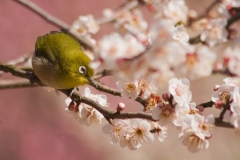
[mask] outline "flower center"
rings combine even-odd
[[[143,131],[141,129],[137,129],[136,132],[137,135],[141,137],[143,136]]]
[[[211,30],[210,35],[210,37],[215,38],[220,38],[221,33],[222,35],[222,30],[220,28],[216,27],[215,27]]]
[[[112,56],[113,55],[117,52],[117,48],[115,47],[111,47],[109,50],[109,52]]]
[[[157,99],[155,98],[150,98],[149,102],[146,108],[146,110],[151,109],[155,107],[157,103]]]
[[[134,92],[136,90],[136,86],[135,85],[131,83],[127,83],[126,87],[125,85],[125,90],[129,92]]]
[[[199,126],[201,127],[200,128],[205,131],[208,130],[208,126],[204,124],[203,124]]]
[[[193,69],[193,67],[198,60],[198,55],[195,53],[192,54],[188,53],[186,55],[186,62],[185,62],[187,66],[189,69]]]
[[[190,109],[189,114],[196,114],[196,112],[194,110]]]
[[[163,109],[162,112],[163,115],[167,117],[169,117],[169,116],[171,113],[169,109]]]
[[[229,97],[229,94],[227,93],[222,93],[220,96],[221,101],[224,103],[226,103]]]
[[[113,129],[113,132],[115,132],[119,133],[121,129],[119,126],[115,126]]]

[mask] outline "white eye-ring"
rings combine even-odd
[[[79,67],[79,71],[81,74],[85,74],[86,70],[85,66],[81,66]]]

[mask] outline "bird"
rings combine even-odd
[[[35,51],[32,57],[32,65],[33,71],[36,76],[40,81],[46,85],[55,89],[64,90],[72,89],[78,86],[82,86],[90,83],[96,85],[91,77],[94,75],[94,71],[89,65],[91,60],[84,52],[79,42],[74,38],[66,33],[58,31],[52,31],[49,33],[38,37],[35,44]]]

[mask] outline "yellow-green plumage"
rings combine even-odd
[[[35,46],[35,53],[32,59],[32,64],[34,72],[39,79],[45,84],[53,88],[58,89],[68,89],[73,88],[77,86],[82,85],[89,83],[89,78],[94,75],[93,69],[89,67],[89,63],[91,62],[90,58],[84,53],[78,41],[66,34],[61,32],[52,32],[43,36],[38,37]],[[80,72],[78,68],[82,66],[86,67],[85,68],[85,72],[83,73]]]

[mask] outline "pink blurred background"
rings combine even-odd
[[[139,149],[135,151],[130,151],[126,148],[122,149],[119,145],[113,145],[109,144],[108,137],[102,133],[101,126],[87,127],[80,125],[70,116],[64,112],[65,104],[65,96],[54,92],[48,92],[46,88],[36,87],[37,88],[18,89],[0,90],[0,160],[51,160],[55,159],[62,160],[93,160],[97,159],[112,160],[135,159],[139,160],[154,159],[172,160],[176,159],[181,160],[191,159],[198,160],[213,160],[211,159],[223,160],[227,159],[236,160],[240,159],[240,137],[234,134],[232,129],[216,128],[215,132],[210,142],[210,146],[208,150],[193,154],[188,151],[181,143],[178,138],[178,133],[176,129],[171,130],[168,138],[162,143],[156,140],[155,143],[145,144]],[[41,35],[45,34],[52,30],[57,30],[57,28],[48,23],[27,9],[13,1],[5,0],[0,0],[0,46],[1,50],[0,55],[0,61],[5,63],[23,54],[33,51],[36,38]],[[55,16],[70,24],[80,15],[93,14],[96,18],[100,18],[104,8],[116,8],[125,0],[98,0],[100,1],[90,0],[86,1],[80,0],[50,0],[52,1],[32,0],[38,5]],[[215,84],[222,84],[223,76],[212,76],[215,78],[209,78],[193,81],[191,84],[191,89],[193,93],[193,100],[197,103],[208,101],[211,96],[212,89]],[[127,103],[127,111],[138,111],[139,104],[114,97],[109,95],[110,108],[114,110],[119,100]],[[198,11],[202,11],[205,6],[211,2],[206,1],[206,5],[204,1],[200,3],[193,0],[188,0],[187,4]],[[112,28],[106,24],[94,38],[99,38],[105,33],[110,32]],[[220,112],[215,109],[207,109],[205,114],[213,113],[217,117]],[[105,82],[110,82],[112,87],[115,85],[105,78]],[[10,73],[9,75],[0,78],[11,78]],[[144,12],[149,15],[147,11]]]

